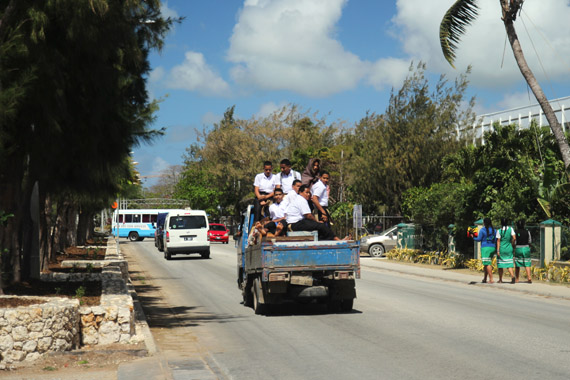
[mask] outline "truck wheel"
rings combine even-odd
[[[343,299],[341,303],[341,311],[345,312],[349,312],[352,311],[353,307],[354,299]]]
[[[381,244],[374,244],[369,247],[369,254],[374,257],[379,257],[384,256],[385,252],[385,249],[383,245]]]
[[[133,242],[139,240],[139,234],[137,232],[133,231],[129,233],[128,238],[128,239]]]
[[[246,286],[245,284],[242,289],[243,302],[244,306],[248,307],[252,307],[254,303],[254,297],[251,291],[251,287]]]
[[[255,312],[256,315],[262,315],[266,314],[267,310],[267,305],[260,303],[259,300],[260,296],[259,295],[262,290],[259,278],[254,279],[253,288],[253,308]]]
[[[341,300],[337,299],[329,299],[327,303],[327,308],[329,312],[336,313],[341,309]]]
[[[207,251],[202,253],[201,252],[201,257],[204,259],[209,259],[210,257],[210,250]]]

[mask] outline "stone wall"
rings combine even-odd
[[[133,300],[126,285],[129,281],[127,263],[117,247],[115,239],[111,237],[108,242],[105,260],[64,262],[62,266],[85,266],[102,267],[102,273],[53,273],[40,275],[43,281],[102,281],[101,301],[99,306],[80,306],[77,299],[42,297],[28,297],[38,300],[38,304],[26,307],[0,309],[0,370],[11,363],[36,359],[42,354],[49,351],[64,351],[76,348],[81,344],[87,345],[136,342],[142,340],[135,332],[135,317]]]
[[[17,297],[21,299],[37,300],[38,304],[13,308],[6,308],[0,309],[0,370],[15,362],[30,361],[39,358],[41,354],[51,351],[62,351],[71,350],[79,346],[79,301],[75,299],[43,297]],[[8,298],[12,296],[2,296]]]

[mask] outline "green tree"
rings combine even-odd
[[[566,169],[570,168],[570,147],[560,124],[547,98],[526,61],[514,25],[517,15],[521,10],[524,0],[499,0],[502,12],[502,18],[509,41],[517,64],[525,80],[531,89],[542,109],[549,123],[560,150]],[[477,0],[457,0],[444,15],[440,25],[440,41],[444,56],[452,66],[456,56],[455,52],[461,37],[466,32],[466,27],[474,21],[478,14]]]
[[[473,101],[469,102],[466,111],[460,108],[464,101],[464,94],[468,84],[467,77],[469,71],[459,77],[452,86],[442,75],[432,91],[424,74],[425,64],[419,63],[416,68],[410,65],[410,73],[399,91],[393,91],[386,111],[383,115],[369,114],[357,124],[352,139],[354,152],[349,165],[350,178],[349,185],[358,202],[362,203],[366,212],[377,212],[384,204],[388,212],[400,213],[401,196],[407,189],[418,186],[428,187],[439,180],[442,174],[441,162],[444,156],[455,151],[464,144],[457,136],[456,127],[471,123],[473,119],[472,107]]]
[[[30,197],[35,184],[39,184],[40,221],[43,250],[48,249],[56,239],[64,243],[77,232],[74,215],[92,212],[93,200],[98,200],[100,209],[116,196],[124,179],[129,179],[131,172],[127,158],[132,147],[142,142],[149,142],[161,133],[149,129],[157,104],[148,101],[145,78],[149,71],[148,54],[151,49],[160,48],[163,37],[173,21],[160,17],[160,4],[158,0],[119,2],[105,0],[79,1],[68,0],[56,1],[21,0],[0,2],[0,49],[12,46],[11,54],[0,58],[0,89],[13,88],[20,95],[7,114],[1,107],[0,121],[10,116],[10,123],[0,122],[0,142],[3,148],[0,157],[0,209],[10,210],[15,216],[10,226],[0,233],[0,243],[8,240],[15,281],[20,279],[19,254],[22,244],[34,232],[29,230]],[[66,232],[58,233],[58,220],[67,225]],[[29,250],[24,248],[24,259],[28,260]],[[32,73],[23,79],[21,72]],[[22,70],[10,70],[13,66]],[[9,143],[12,149],[4,149]]]

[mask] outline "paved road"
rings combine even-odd
[[[231,241],[229,245],[213,244],[211,259],[203,260],[197,256],[176,256],[170,261],[165,260],[150,241],[120,244],[129,261],[135,259],[132,276],[138,276],[137,290],[148,314],[148,319],[165,367],[175,368],[172,378],[290,379],[404,379],[434,379],[451,378],[474,379],[568,379],[570,372],[570,301],[512,292],[494,286],[475,286],[460,282],[439,280],[379,270],[367,265],[372,259],[362,257],[362,279],[357,281],[357,298],[354,312],[347,314],[331,314],[319,305],[286,305],[270,316],[259,316],[241,304],[241,294],[236,285],[236,253]]]

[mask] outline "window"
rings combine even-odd
[[[132,222],[135,223],[141,223],[141,214],[134,214],[133,217]]]
[[[210,230],[215,231],[226,231],[226,229],[224,225],[219,225],[214,224],[210,225]]]
[[[151,215],[147,214],[143,214],[142,217],[142,222],[145,223],[150,223],[151,221]]]
[[[207,228],[206,220],[204,216],[179,216],[177,217],[173,217],[170,219],[169,226],[172,229],[192,229]]]

